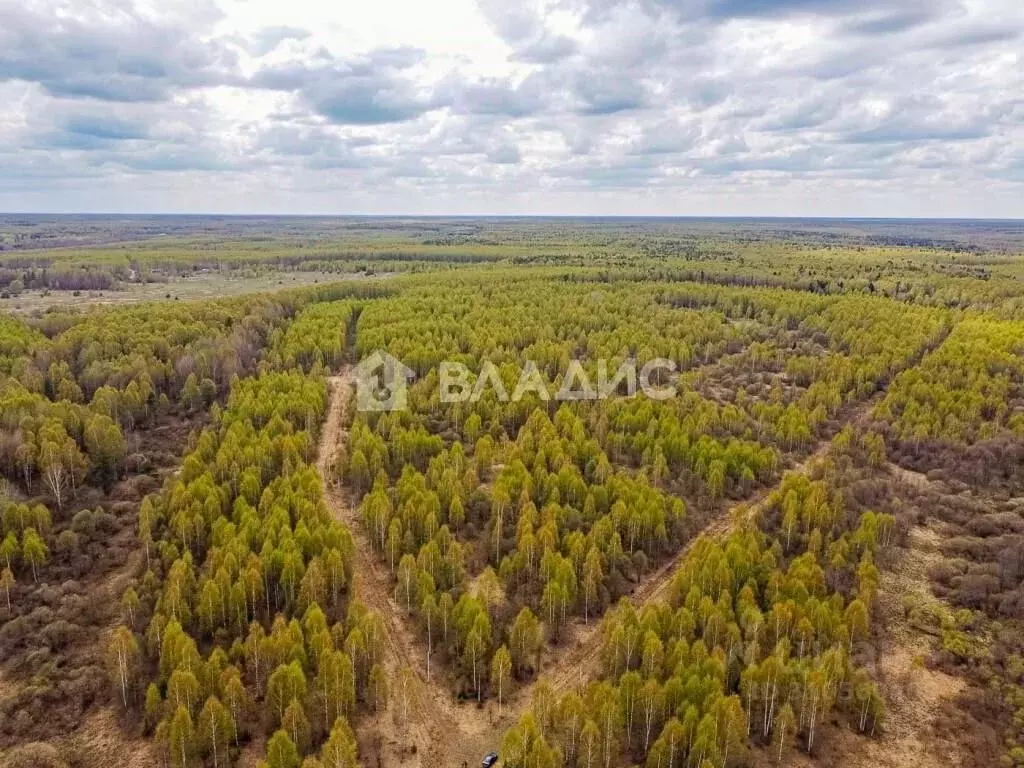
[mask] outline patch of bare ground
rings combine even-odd
[[[914,526],[909,532],[907,549],[901,551],[893,567],[882,571],[873,642],[857,651],[885,696],[886,715],[882,732],[873,738],[865,738],[835,718],[824,731],[814,759],[802,753],[792,755],[787,764],[795,768],[811,766],[835,766],[839,768],[960,768],[972,764],[995,765],[999,760],[995,754],[989,764],[978,751],[987,752],[990,741],[984,733],[987,728],[957,706],[957,700],[966,688],[965,680],[928,667],[926,661],[936,649],[939,638],[912,623],[905,608],[908,601],[919,605],[936,599],[930,593],[928,575],[930,568],[942,559],[940,531],[928,526]]]
[[[262,760],[266,752],[266,746],[267,738],[265,734],[258,731],[243,747],[235,763],[238,768],[255,768],[261,759]]]
[[[203,270],[196,274],[170,278],[165,282],[137,283],[121,283],[115,289],[78,291],[50,289],[25,291],[16,296],[0,299],[0,311],[16,314],[38,313],[52,307],[64,308],[101,306],[166,301],[210,299],[244,295],[344,281],[389,278],[392,273],[379,273],[371,276],[362,273],[306,272],[286,272],[270,271],[261,275],[247,275],[240,272]]]
[[[106,676],[103,667],[104,653],[110,637],[120,620],[119,599],[138,574],[143,554],[135,550],[127,557],[122,566],[89,583],[88,600],[96,607],[94,624],[82,627],[82,640],[55,662],[57,667],[27,681],[0,671],[0,710],[6,711],[13,707],[16,713],[12,722],[16,727],[25,712],[34,712],[30,720],[21,720],[27,727],[8,741],[10,749],[0,751],[0,765],[6,765],[5,760],[34,739],[46,742],[70,768],[107,768],[114,765],[148,768],[159,765],[152,742],[128,731],[120,720],[120,702],[106,702]],[[89,689],[74,697],[67,693],[73,686],[88,685]]]
[[[888,471],[899,481],[913,488],[918,490],[926,488],[930,485],[931,481],[926,474],[908,469],[890,461],[887,465]]]
[[[14,677],[8,673],[2,668],[0,668],[0,703],[14,698],[24,692],[28,686],[28,682]]]
[[[79,729],[62,740],[60,747],[70,766],[85,768],[110,768],[114,766],[123,766],[133,768],[156,768],[161,765],[152,740],[127,735],[113,708],[103,707],[90,713]]]
[[[51,561],[41,569],[38,584],[24,578],[12,592],[12,614],[0,607],[0,751],[0,766],[15,750],[37,748],[39,742],[73,768],[107,768],[112,765],[149,766],[158,764],[151,744],[120,723],[120,703],[111,697],[105,653],[112,633],[122,619],[120,605],[123,594],[144,568],[144,556],[135,534],[138,506],[145,494],[159,487],[161,480],[177,466],[190,432],[200,417],[173,420],[128,435],[129,451],[134,460],[126,475],[107,492],[85,485],[63,511],[54,510],[54,540],[63,532],[73,532],[75,544],[70,547],[51,545]],[[31,500],[49,503],[49,498],[37,497]]]

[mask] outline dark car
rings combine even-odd
[[[497,764],[499,757],[497,753],[491,752],[484,757],[482,761],[482,768],[491,768]]]

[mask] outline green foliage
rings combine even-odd
[[[137,677],[145,668],[156,671],[146,695],[145,712],[171,762],[187,765],[198,759],[228,766],[234,750],[267,711],[278,730],[267,744],[267,764],[294,767],[332,732],[343,733],[359,699],[384,704],[370,692],[371,673],[377,666],[385,634],[379,618],[349,598],[354,547],[350,532],[334,519],[323,498],[322,480],[313,464],[316,432],[327,408],[324,379],[297,369],[277,370],[272,363],[252,376],[234,377],[223,409],[213,405],[211,424],[194,438],[179,473],[140,505],[139,533],[148,553],[145,599],[127,592],[123,603],[126,621],[134,626],[139,616],[149,617],[142,644],[147,664],[139,662],[139,645],[129,627],[119,629],[111,657],[131,661],[115,665],[123,691],[145,681]],[[114,460],[120,452],[113,420],[105,413],[95,413],[85,428],[90,454]],[[282,366],[295,363],[275,346],[267,358]],[[197,407],[207,407],[216,393],[205,393],[199,384]],[[7,516],[20,532],[25,514],[17,509]],[[285,343],[288,334],[276,334],[275,343]]]
[[[893,422],[897,435],[903,440],[917,442],[932,440],[956,443],[970,443],[994,437],[1005,430],[1024,437],[1024,413],[1020,409],[1024,384],[1024,322],[1001,322],[972,317],[959,322],[941,346],[925,358],[920,365],[904,372],[897,378],[878,409],[878,415]]]
[[[879,470],[907,444],[977,444],[1021,435],[1021,295],[1006,260],[951,262],[941,251],[914,250],[918,265],[899,264],[885,248],[813,250],[749,241],[724,252],[662,233],[566,243],[550,234],[519,242],[511,224],[489,244],[461,234],[457,247],[431,239],[333,247],[311,242],[282,256],[276,245],[226,245],[216,257],[230,267],[370,266],[393,269],[505,259],[557,266],[460,270],[373,286],[347,285],[230,300],[49,313],[24,322],[0,317],[0,471],[29,498],[45,492],[53,507],[0,500],[0,610],[16,614],[24,581],[45,578],[51,547],[59,560],[96,535],[96,517],[73,498],[84,483],[110,488],[132,462],[136,434],[177,415],[203,421],[176,474],[140,506],[138,528],[148,572],[122,599],[123,620],[108,646],[108,666],[117,700],[141,714],[170,766],[226,765],[267,724],[266,766],[356,766],[355,739],[348,722],[358,708],[407,707],[410,670],[389,682],[382,656],[386,633],[381,619],[351,598],[354,540],[331,516],[313,460],[328,397],[323,375],[372,350],[385,349],[416,370],[408,412],[355,415],[335,465],[357,500],[368,537],[394,579],[395,600],[425,633],[427,663],[449,664],[462,694],[503,699],[535,673],[546,642],[562,643],[578,621],[601,621],[601,677],[562,697],[539,681],[530,711],[502,740],[502,757],[509,767],[745,765],[751,738],[781,760],[794,744],[812,751],[820,723],[838,709],[859,732],[872,733],[885,717],[881,696],[852,656],[869,632],[879,578],[876,559],[896,537],[889,514],[852,512],[829,479],[781,473],[831,436],[853,408],[887,386],[870,431],[840,431],[832,447]],[[754,521],[719,541],[700,540],[681,561],[668,601],[638,610],[620,599],[652,568],[676,556],[702,521],[780,479]],[[559,403],[551,397],[574,376],[599,384],[599,361],[644,363],[669,358],[678,372],[658,380],[675,395],[666,401],[620,397]],[[938,625],[945,654],[979,668],[1013,661],[988,658],[976,623],[953,616]],[[471,403],[441,403],[436,366],[443,359],[466,363],[472,387],[483,363],[494,363],[493,379]],[[206,265],[210,255],[173,245],[138,255],[134,274]],[[123,252],[60,255],[61,274],[94,257],[124,280]],[[506,402],[526,361],[535,362],[542,387],[517,401]]]
[[[602,681],[591,681],[580,698],[574,692],[551,704],[535,699],[532,712],[506,735],[501,754],[508,765],[528,765],[533,753],[561,754],[561,765],[580,766],[599,764],[610,754],[613,764],[622,749],[631,759],[651,766],[720,765],[742,764],[748,736],[773,744],[779,755],[795,740],[812,750],[817,730],[833,706],[846,710],[862,732],[873,731],[885,716],[881,695],[851,659],[851,647],[866,635],[878,582],[873,560],[890,543],[894,519],[870,511],[854,516],[847,511],[841,494],[831,491],[825,481],[789,473],[765,502],[758,527],[749,522],[720,541],[700,539],[687,554],[673,579],[670,600],[637,610],[624,599],[602,620]],[[840,699],[841,688],[851,688],[853,696]]]

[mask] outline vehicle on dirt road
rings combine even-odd
[[[482,761],[482,768],[492,768],[497,764],[499,757],[497,753],[491,752],[484,757]]]

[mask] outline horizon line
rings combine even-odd
[[[479,214],[457,213],[247,213],[183,212],[85,211],[0,211],[0,217],[23,216],[56,217],[150,217],[169,218],[176,217],[249,219],[268,218],[313,219],[550,219],[605,220],[696,220],[740,221],[748,220],[771,221],[797,221],[802,220],[823,221],[898,222],[910,221],[929,222],[995,222],[1024,223],[1024,217],[948,216],[880,216],[814,215],[714,214],[585,214],[491,213]]]

